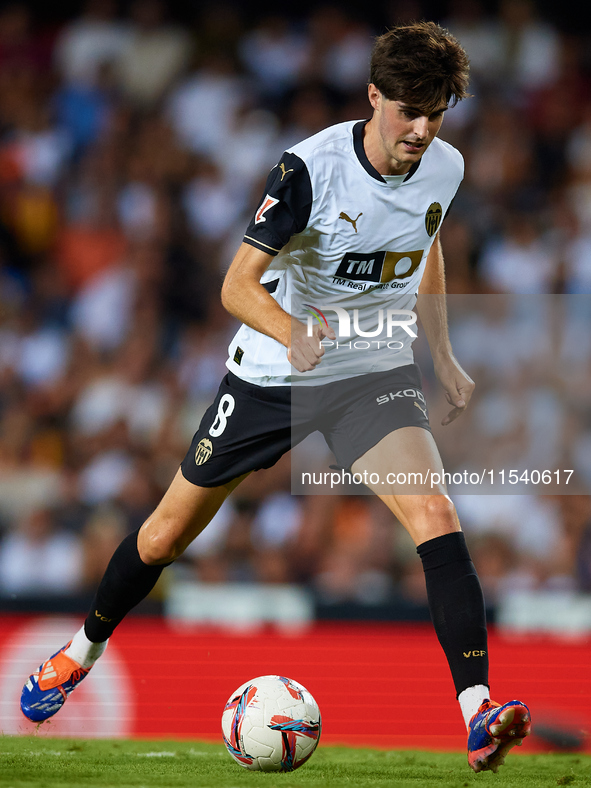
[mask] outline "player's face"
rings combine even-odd
[[[379,146],[392,174],[403,174],[421,157],[439,131],[447,105],[443,104],[430,113],[403,101],[391,100],[387,99],[372,85],[370,89],[370,100],[375,111],[372,121]],[[373,96],[371,88],[374,88]]]

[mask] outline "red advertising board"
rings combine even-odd
[[[219,740],[221,711],[230,694],[243,682],[260,675],[278,673],[303,683],[315,697],[323,713],[323,742],[378,746],[387,748],[464,749],[465,731],[445,659],[430,626],[342,624],[319,624],[303,632],[291,635],[269,630],[246,635],[204,628],[176,628],[158,619],[129,619],[120,626],[105,654],[55,718],[38,729],[19,714],[18,699],[25,676],[66,641],[81,624],[72,618],[26,618],[0,617],[0,728],[4,734],[34,733],[41,735],[162,737]],[[530,705],[534,722],[560,731],[565,717],[570,732],[583,738],[591,726],[590,640],[564,642],[546,637],[508,638],[492,633],[490,639],[492,697],[502,702],[518,697]],[[547,748],[547,742],[538,737],[526,750]]]

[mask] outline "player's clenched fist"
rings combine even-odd
[[[322,338],[336,339],[336,334],[330,326],[316,324],[313,328],[310,336],[306,325],[295,319],[292,319],[291,328],[291,339],[287,351],[287,357],[291,364],[300,372],[306,372],[315,368],[320,362],[325,350],[321,343]]]

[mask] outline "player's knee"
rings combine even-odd
[[[456,512],[456,508],[453,504],[452,500],[446,495],[425,495],[425,508],[428,516],[438,520],[443,520],[452,522],[456,522],[458,518]]]
[[[183,553],[185,545],[178,539],[175,539],[169,528],[159,527],[152,519],[143,525],[139,532],[138,541],[138,551],[142,562],[148,565],[157,565],[171,562],[175,560]]]
[[[445,495],[426,495],[422,504],[422,515],[421,520],[428,525],[431,538],[460,530],[459,522],[453,502]]]

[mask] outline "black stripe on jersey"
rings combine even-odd
[[[354,150],[360,162],[364,168],[372,177],[381,182],[386,183],[385,179],[382,176],[373,166],[369,160],[365,151],[363,143],[364,129],[369,120],[364,121],[360,121],[354,125],[353,132]],[[420,159],[412,165],[403,182],[407,182],[414,174],[418,169],[420,165],[421,159]]]
[[[263,283],[261,283],[263,287],[267,290],[267,292],[271,294],[275,292],[277,289],[279,281],[279,278]]]
[[[262,199],[248,227],[244,238],[245,242],[275,256],[285,246],[293,235],[304,230],[309,220],[312,203],[312,187],[309,172],[303,160],[294,153],[285,152],[278,165],[272,169],[268,177]]]
[[[354,125],[353,130],[354,149],[358,159],[366,171],[374,178],[382,183],[386,183],[385,179],[382,176],[373,166],[370,162],[365,151],[363,143],[364,129],[369,120],[364,121],[360,121]]]

